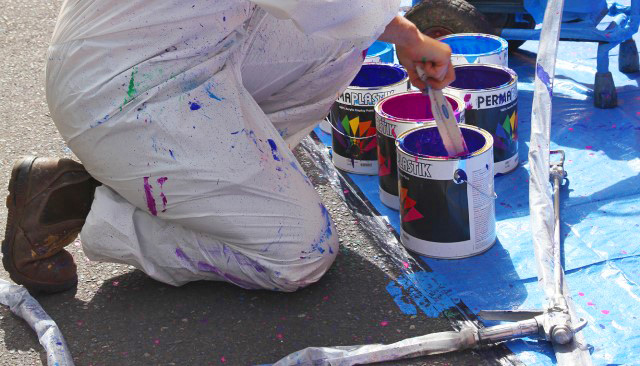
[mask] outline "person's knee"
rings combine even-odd
[[[290,292],[310,285],[318,281],[328,270],[336,259],[339,249],[339,241],[338,234],[333,224],[325,207],[321,205],[321,220],[322,224],[320,233],[315,235],[311,241],[305,241],[300,243],[298,248],[299,252],[298,258],[285,266],[277,273],[274,280],[280,290]]]

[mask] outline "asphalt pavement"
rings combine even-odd
[[[318,284],[291,294],[243,290],[225,283],[199,282],[176,288],[151,280],[143,273],[129,266],[90,262],[82,252],[79,240],[69,247],[78,265],[79,283],[77,290],[55,295],[37,297],[50,316],[56,321],[65,337],[77,365],[242,365],[271,363],[292,352],[310,346],[328,346],[391,342],[436,331],[452,330],[448,319],[403,315],[384,288],[394,278],[396,269],[359,226],[350,211],[322,177],[313,171],[313,164],[303,154],[299,155],[337,225],[342,244],[338,261]],[[48,114],[44,90],[44,70],[47,47],[62,1],[2,0],[0,9],[0,198],[3,203],[13,161],[23,155],[74,157],[61,138]],[[1,306],[0,311],[0,365],[39,365],[46,361],[45,355],[33,331],[20,319]],[[485,365],[494,363],[474,350],[404,362],[387,363],[397,365]],[[0,204],[0,228],[6,224],[6,208]],[[7,273],[0,269],[0,278],[8,279]]]

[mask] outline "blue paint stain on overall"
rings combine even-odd
[[[198,103],[194,101],[195,102],[189,102],[190,108],[190,110],[195,111],[195,110],[199,110],[201,107]]]
[[[332,229],[332,225],[330,217],[328,211],[324,205],[320,203],[321,214],[323,218],[323,227],[321,231],[320,235],[311,245],[311,250],[308,252],[303,251],[302,253],[307,255],[300,258],[308,258],[312,253],[317,252],[323,254],[327,251],[331,254],[335,253],[329,244],[327,249],[323,248],[322,244],[324,244],[331,238],[333,234]]]
[[[213,93],[212,88],[213,88],[211,84],[210,84],[205,87],[205,90],[210,98],[218,101],[222,101],[224,98],[219,97],[215,94]]]
[[[273,158],[276,161],[281,161],[282,159],[282,158],[279,153],[278,150],[277,146],[274,140],[270,139],[267,140],[270,146]]]

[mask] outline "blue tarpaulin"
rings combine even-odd
[[[612,109],[596,109],[593,105],[593,84],[596,67],[597,43],[560,42],[553,99],[552,149],[563,149],[566,153],[565,168],[568,174],[568,181],[562,192],[561,227],[564,244],[564,264],[567,279],[579,316],[586,318],[590,324],[583,330],[595,365],[638,364],[640,355],[640,222],[640,73],[624,74],[617,71],[618,56],[616,48],[611,52],[610,63],[618,95],[619,107]],[[496,193],[497,243],[486,253],[468,259],[444,260],[421,258],[433,271],[405,274],[414,278],[401,278],[388,284],[387,289],[403,313],[432,317],[460,301],[476,314],[479,310],[541,308],[545,297],[537,282],[535,260],[531,239],[528,194],[528,165],[527,161],[535,61],[538,42],[526,42],[517,53],[511,53],[509,65],[519,74],[519,156],[522,162],[514,172],[495,178]],[[553,349],[545,342],[526,340],[508,342],[508,346],[526,365],[551,365],[555,363]],[[348,174],[380,214],[386,216],[394,229],[399,232],[399,213],[386,207],[378,199],[378,177]],[[327,146],[331,145],[331,137],[317,129],[316,133]],[[413,288],[416,282],[422,284],[420,289]],[[640,36],[635,35],[636,42],[640,43]]]

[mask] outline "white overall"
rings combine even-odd
[[[63,6],[48,54],[47,73],[47,98],[51,114],[62,136],[92,176],[105,184],[97,189],[93,205],[81,235],[84,250],[89,259],[133,265],[159,281],[175,285],[203,279],[231,282],[241,287],[292,291],[317,281],[330,266],[338,252],[338,236],[325,207],[290,150],[325,116],[331,104],[357,73],[363,59],[363,52],[398,11],[399,0],[257,0],[253,2],[238,0],[130,0],[66,0]]]

